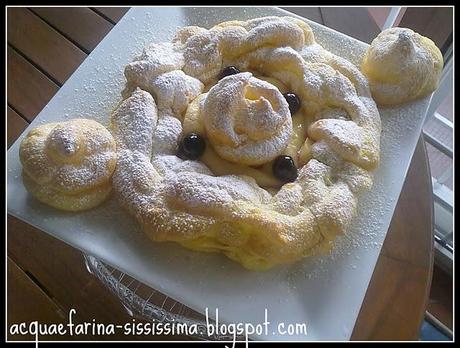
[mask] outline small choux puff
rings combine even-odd
[[[395,27],[383,31],[374,39],[365,55],[360,69],[369,81],[373,97],[379,105],[395,105],[421,98],[428,95],[437,88],[443,67],[443,56],[432,40],[418,34],[410,29]]]
[[[23,179],[26,189],[36,198],[42,202],[58,209],[70,211],[78,211],[90,209],[102,203],[109,195],[111,191],[111,177],[116,165],[116,148],[115,141],[110,132],[96,121],[85,119],[74,119],[69,121],[45,124],[32,129],[22,141],[20,147],[20,160],[23,166]]]

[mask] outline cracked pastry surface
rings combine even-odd
[[[62,210],[77,211],[93,208],[101,203],[108,197],[112,190],[111,177],[116,165],[116,148],[115,141],[110,132],[96,121],[85,119],[74,119],[69,121],[45,124],[32,129],[22,141],[20,145],[19,155],[23,168],[23,182],[28,191],[39,200],[49,205]]]
[[[113,176],[113,184],[120,201],[139,222],[147,235],[154,241],[173,241],[195,250],[222,253],[251,270],[261,270],[329,250],[337,235],[344,233],[356,212],[357,195],[372,185],[372,170],[378,166],[380,149],[380,118],[366,79],[356,67],[346,60],[330,53],[316,43],[310,27],[305,22],[289,17],[265,17],[244,22],[234,21],[225,22],[208,29],[193,27],[181,28],[171,43],[151,44],[125,69],[126,87],[123,93],[124,100],[112,115],[111,123],[119,150],[117,166]],[[293,182],[282,182],[272,174],[273,160],[282,154],[290,156],[298,172]],[[205,149],[198,160],[190,160],[177,155],[186,134],[198,134],[205,142]],[[283,96],[287,92],[295,94],[300,100],[299,110],[291,115],[288,103]],[[222,78],[221,73],[227,66],[233,66],[238,73]]]
[[[369,81],[373,97],[379,105],[394,105],[417,99],[428,95],[437,88],[443,67],[443,56],[432,40],[406,28],[395,27],[383,31],[374,39],[366,53],[360,69]]]

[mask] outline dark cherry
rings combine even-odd
[[[220,75],[219,78],[220,79],[224,78],[224,77],[240,73],[240,70],[234,66],[228,66],[222,70]]]
[[[280,155],[274,160],[273,167],[273,173],[276,178],[283,182],[292,182],[296,180],[298,174],[297,169],[293,160],[290,156]]]
[[[206,145],[205,140],[199,135],[195,133],[188,133],[182,140],[179,145],[177,156],[183,159],[197,160],[204,152]]]
[[[300,100],[296,94],[289,92],[282,95],[284,96],[284,97],[288,103],[290,112],[292,117],[300,108],[301,104]]]

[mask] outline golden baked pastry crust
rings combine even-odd
[[[32,129],[22,141],[20,147],[19,155],[23,168],[23,180],[25,186],[31,194],[39,200],[58,209],[72,211],[78,211],[93,208],[103,202],[109,195],[111,191],[111,177],[116,165],[116,149],[115,140],[107,129],[95,121],[84,119],[74,119],[69,121],[45,124]]]
[[[151,92],[158,109],[149,106],[150,114],[141,113],[157,123],[147,131],[153,141],[136,141],[136,145],[124,135],[122,126],[115,136],[119,149],[117,167],[113,176],[114,187],[121,203],[137,218],[146,234],[154,241],[173,241],[191,249],[210,252],[221,252],[249,269],[260,270],[328,250],[337,236],[345,231],[355,213],[358,193],[372,186],[371,170],[379,166],[380,118],[365,78],[351,63],[328,52],[315,42],[312,31],[306,23],[290,17],[266,17],[245,22],[235,21],[222,23],[208,30],[196,27],[180,29],[172,43],[149,45],[137,59],[126,67],[127,86],[123,108],[115,109],[111,127],[117,127],[117,121],[125,114],[135,117],[139,113],[131,111],[141,105],[142,93]],[[183,160],[174,155],[181,136],[191,131],[202,134],[206,140],[206,151],[199,161]],[[293,183],[282,184],[267,171],[273,158],[290,150],[299,169],[298,177]],[[287,90],[296,93],[302,102],[297,123],[293,122],[282,93]],[[229,64],[247,72],[217,80],[221,70]],[[165,74],[176,76],[180,81],[176,83],[168,82]],[[167,64],[161,61],[168,53],[171,57]],[[146,152],[138,148],[152,149]]]
[[[437,88],[443,68],[443,56],[432,40],[406,28],[395,27],[382,31],[372,42],[364,57],[361,67],[361,71],[369,80],[373,97],[379,105],[395,105],[424,97],[431,93]]]
[[[88,190],[75,194],[63,193],[57,190],[52,189],[50,185],[40,185],[31,178],[27,173],[23,171],[22,176],[24,185],[28,191],[30,193],[38,200],[59,210],[72,211],[79,211],[88,210],[96,207],[105,201],[110,195],[112,191],[112,187],[111,183],[105,183]]]

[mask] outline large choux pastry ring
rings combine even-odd
[[[378,166],[380,155],[380,117],[365,77],[349,62],[328,52],[315,42],[311,29],[305,22],[289,17],[266,17],[245,22],[233,21],[222,23],[208,30],[197,27],[181,28],[171,43],[151,44],[125,70],[127,84],[123,93],[124,101],[112,114],[111,125],[118,148],[118,162],[113,178],[114,189],[120,202],[138,220],[146,234],[154,241],[173,241],[193,250],[222,253],[251,270],[262,270],[330,250],[337,235],[344,233],[356,211],[358,194],[372,185],[372,170]],[[285,183],[273,176],[272,165],[282,155],[289,155],[299,172],[294,181]],[[189,134],[206,149],[200,158],[192,160],[182,156],[181,146]],[[285,96],[288,92],[297,96],[301,102],[294,114]],[[232,65],[234,74],[223,78],[222,71]]]

